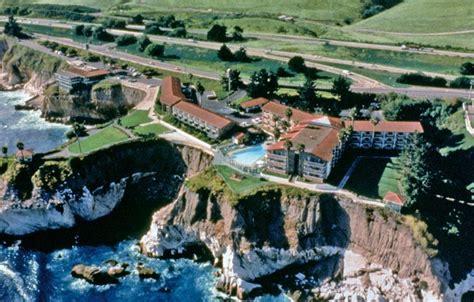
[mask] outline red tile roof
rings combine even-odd
[[[328,162],[332,161],[333,151],[338,145],[340,143],[338,135],[338,129],[330,126],[310,124],[299,124],[291,129],[286,134],[282,135],[281,140],[267,147],[267,150],[280,150],[285,149],[285,140],[291,140],[293,145],[292,149],[297,149],[299,144],[303,144],[305,147],[305,153],[312,154]]]
[[[352,122],[350,121],[345,124],[349,126],[353,124],[353,130],[357,132],[365,131],[368,132],[396,132],[413,133],[417,132],[419,133],[423,133],[423,128],[420,122],[416,121],[380,121],[374,126],[371,121],[361,120]]]
[[[19,150],[16,151],[16,157],[32,157],[34,153],[33,149],[25,149],[21,151]]]
[[[292,112],[292,114],[290,118],[294,123],[298,123],[318,117],[309,113],[296,109],[292,108],[288,106],[272,101],[270,101],[262,107],[262,110],[276,115],[280,117],[281,118],[286,118],[286,109],[291,108]]]
[[[245,137],[245,134],[243,132],[239,132],[233,136],[234,138],[239,139]]]
[[[265,98],[258,98],[250,100],[241,103],[240,106],[240,107],[245,108],[250,108],[258,106],[262,106],[269,102],[269,100]]]
[[[83,69],[76,67],[71,67],[66,70],[67,72],[75,74],[85,78],[89,78],[101,76],[105,76],[109,74],[109,71],[102,69],[97,69],[89,70]]]
[[[182,92],[181,87],[181,83],[180,79],[173,77],[170,76],[163,78],[161,85],[161,91],[160,102],[165,105],[172,106],[178,103],[178,102],[186,100],[186,98]]]
[[[232,121],[217,114],[213,112],[209,111],[191,103],[184,101],[175,104],[174,108],[187,113],[203,121],[220,129],[224,128],[233,122]]]
[[[406,197],[403,196],[390,191],[386,193],[386,194],[384,197],[384,201],[386,202],[390,202],[398,205],[403,206],[406,200]]]

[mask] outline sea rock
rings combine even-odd
[[[125,276],[131,273],[128,271],[127,270],[128,265],[123,264],[121,265],[116,265],[108,268],[107,270],[107,274],[112,277],[117,278]]]
[[[140,263],[138,263],[136,267],[136,268],[138,275],[141,279],[154,279],[156,280],[160,278],[160,274],[158,273],[152,268],[144,266],[144,264]]]
[[[107,271],[104,271],[97,267],[93,266],[88,266],[81,264],[77,264],[79,265],[74,266],[71,271],[71,275],[75,278],[80,278],[86,280],[89,284],[99,285],[116,284],[120,282],[114,277],[109,275]]]

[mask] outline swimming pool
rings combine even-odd
[[[259,159],[263,158],[266,152],[264,146],[262,145],[257,145],[255,146],[254,146],[235,151],[230,154],[230,158],[241,165],[250,166],[254,165]]]

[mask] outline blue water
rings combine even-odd
[[[248,166],[252,166],[253,164],[264,156],[266,152],[264,147],[261,143],[261,145],[258,145],[235,151],[231,153],[231,158],[238,163],[244,165]]]
[[[18,104],[23,104],[30,96],[22,92],[17,91],[15,92],[0,92],[0,146],[7,145],[9,148],[9,153],[14,153],[16,142],[21,141],[25,144],[25,148],[32,148],[37,152],[44,152],[53,149],[62,144],[66,141],[65,133],[69,130],[69,126],[47,122],[40,117],[40,111],[15,111],[14,106]]]
[[[0,239],[0,301],[55,301],[79,302],[114,301],[211,301],[222,300],[222,295],[215,290],[216,277],[214,275],[215,268],[208,263],[200,264],[185,259],[175,260],[159,260],[145,257],[138,252],[137,241],[146,231],[150,225],[151,217],[157,206],[152,204],[143,204],[139,206],[133,201],[124,200],[112,214],[94,222],[89,222],[75,229],[62,231],[51,232],[35,237],[7,243]],[[20,92],[0,92],[0,145],[7,143],[13,153],[17,139],[23,141],[27,148],[34,148],[37,152],[47,151],[65,142],[64,133],[68,130],[66,126],[48,123],[41,119],[39,112],[26,111],[20,112],[14,110],[14,105],[23,103],[29,96]],[[120,285],[94,286],[82,280],[72,278],[70,274],[71,268],[78,263],[101,266],[104,260],[114,259],[120,262],[127,262],[130,266],[131,274],[120,279]],[[160,280],[141,281],[133,270],[137,262],[143,262],[147,266],[152,267],[161,274]],[[289,301],[283,294],[277,297],[266,295],[254,300],[263,302]],[[169,292],[162,291],[164,287],[170,288]]]

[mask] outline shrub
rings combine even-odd
[[[446,87],[447,83],[447,80],[443,78],[439,77],[434,77],[427,76],[421,73],[409,73],[411,74],[406,74],[402,75],[396,80],[398,83],[409,84],[424,86],[445,87]]]
[[[450,87],[453,88],[462,88],[466,89],[470,88],[471,83],[471,79],[468,77],[458,77],[450,83]]]
[[[295,72],[300,73],[305,71],[306,69],[306,67],[304,59],[300,56],[294,56],[288,61],[288,65],[289,69]]]
[[[474,63],[470,62],[465,62],[467,63],[462,64],[460,70],[461,74],[466,75],[474,75]]]
[[[137,38],[133,35],[121,35],[116,38],[115,41],[118,47],[119,46],[127,46],[133,44],[134,44],[137,42]]]
[[[152,43],[146,47],[145,51],[145,54],[151,57],[158,57],[163,56],[165,48],[164,49],[164,45],[160,45]]]
[[[150,40],[146,35],[142,35],[142,36],[138,38],[137,43],[137,47],[138,51],[143,52],[146,48],[146,47],[152,43]]]

